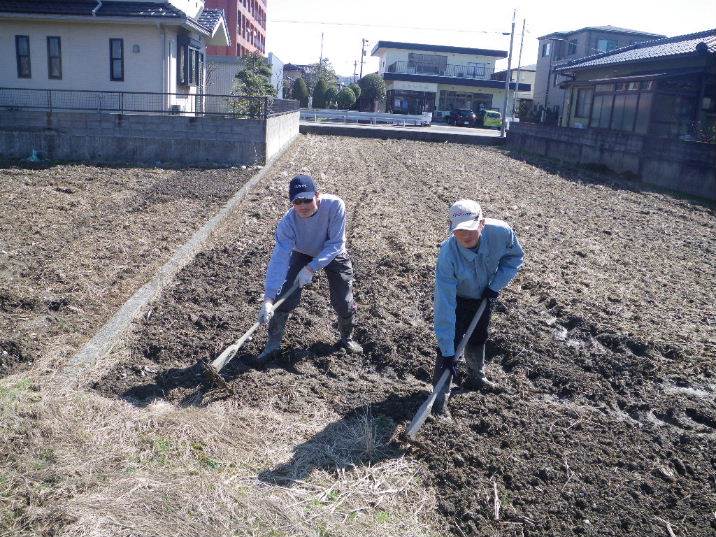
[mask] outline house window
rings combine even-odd
[[[124,81],[124,54],[123,39],[114,38],[109,40],[110,52],[110,81]]]
[[[178,48],[177,63],[177,84],[185,86],[202,86],[204,68],[204,55],[195,47],[190,44],[188,40],[180,40]]]
[[[29,36],[23,35],[16,35],[15,38],[16,48],[17,70],[18,78],[31,78],[31,70],[30,51]]]
[[[618,41],[602,38],[597,40],[597,50],[600,52],[608,52],[617,48],[618,46]]]
[[[638,95],[615,94],[612,116],[611,129],[618,130],[632,131],[636,115],[638,99]]]
[[[551,49],[551,42],[548,42],[542,45],[542,51],[541,55],[542,57],[546,57],[550,55]]]
[[[648,129],[649,122],[649,118],[653,96],[651,93],[642,93],[639,97],[639,101],[637,109],[637,114],[634,131],[639,134],[646,134]]]
[[[577,95],[575,109],[575,118],[588,118],[590,109],[592,94],[592,89],[577,89]]]
[[[48,36],[47,39],[48,73],[48,79],[62,79],[61,43],[60,37],[52,36]]]
[[[572,55],[576,54],[577,50],[577,41],[575,38],[574,40],[570,40],[568,43],[568,50],[567,55]]]

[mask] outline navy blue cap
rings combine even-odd
[[[307,175],[296,175],[291,181],[289,187],[289,198],[292,203],[297,198],[304,198],[309,199],[315,196],[316,192],[316,186],[313,178]]]

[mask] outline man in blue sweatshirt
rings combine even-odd
[[[301,288],[311,283],[315,273],[322,269],[326,271],[329,286],[331,303],[338,316],[340,335],[339,345],[352,353],[362,353],[362,347],[352,339],[356,306],[352,294],[353,270],[346,248],[346,214],[344,201],[335,195],[320,194],[312,176],[298,175],[291,180],[289,187],[289,198],[292,206],[279,221],[276,232],[276,243],[268,267],[265,282],[264,301],[259,313],[259,322],[264,325],[268,324],[268,339],[265,349],[257,358],[258,363],[265,363],[279,353],[289,313],[299,305]],[[300,287],[277,308],[272,305],[289,289],[297,277]]]
[[[436,277],[434,303],[434,327],[439,350],[434,369],[434,385],[445,369],[450,369],[453,378],[457,373],[456,349],[478,309],[483,298],[487,299],[487,306],[465,348],[466,379],[463,386],[475,389],[481,388],[494,391],[497,386],[485,377],[485,347],[493,302],[502,290],[516,275],[523,263],[524,253],[515,233],[505,221],[484,218],[480,205],[476,201],[463,199],[454,203],[450,209],[450,223],[451,237],[442,243],[436,267]],[[437,414],[448,415],[447,404],[450,393],[450,381],[437,397],[433,408]]]

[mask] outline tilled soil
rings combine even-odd
[[[366,350],[362,356],[348,355],[332,346],[337,336],[324,277],[306,293],[290,321],[283,355],[265,371],[252,368],[251,359],[262,349],[263,335],[248,343],[223,372],[236,397],[258,407],[269,403],[298,414],[322,402],[346,417],[370,404],[374,415],[385,415],[401,425],[410,419],[428,393],[435,347],[432,323],[433,268],[439,245],[447,235],[447,207],[460,196],[479,199],[487,216],[504,219],[514,226],[526,251],[526,266],[502,296],[495,312],[488,351],[488,374],[505,389],[500,395],[458,390],[451,402],[453,420],[429,420],[413,444],[396,439],[394,455],[406,454],[423,462],[438,493],[443,528],[455,535],[669,535],[707,536],[716,532],[716,384],[714,214],[709,207],[578,171],[519,161],[498,150],[459,145],[302,136],[248,198],[215,247],[199,255],[134,329],[131,362],[119,364],[94,387],[104,394],[124,397],[142,406],[159,397],[184,405],[219,396],[203,379],[197,360],[214,357],[255,321],[277,218],[287,209],[286,189],[289,178],[298,171],[314,174],[323,190],[345,199],[349,216],[348,247],[356,271],[355,292],[360,314],[357,338]]]
[[[42,366],[53,370],[57,363],[70,355],[170,256],[174,249],[204,223],[212,213],[247,181],[253,170],[229,169],[188,169],[180,170],[62,164],[33,164],[14,161],[0,165],[0,376],[20,371],[43,358]]]

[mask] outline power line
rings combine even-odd
[[[405,29],[416,30],[444,31],[449,32],[475,33],[486,34],[511,35],[509,32],[481,30],[467,29],[443,28],[410,26],[388,25],[351,23],[335,22],[312,21],[290,20],[283,20],[271,19],[268,21],[273,23],[294,24],[312,24],[328,26],[345,26],[356,27],[379,28]]]

